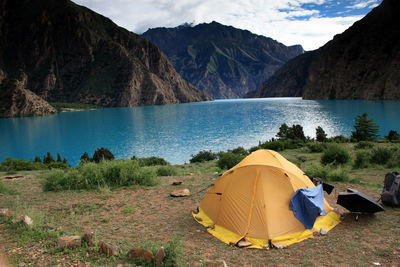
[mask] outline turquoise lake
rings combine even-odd
[[[73,165],[77,164],[81,155],[87,151],[91,156],[96,148],[105,147],[111,150],[117,158],[157,156],[164,158],[172,163],[180,163],[189,162],[190,156],[202,150],[220,151],[241,146],[248,148],[274,137],[282,123],[302,125],[307,136],[315,137],[315,128],[320,125],[329,136],[342,135],[350,136],[356,115],[365,112],[380,126],[381,137],[387,134],[390,129],[400,131],[400,101],[326,100],[322,101],[306,100],[299,98],[271,98],[269,99],[241,99],[171,105],[124,108],[112,108],[74,112],[66,112],[51,116],[4,119],[0,119],[0,162],[8,157],[32,159],[37,155],[42,156],[48,151],[55,155],[60,152]]]

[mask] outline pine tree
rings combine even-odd
[[[36,156],[34,160],[34,162],[40,163],[39,162],[41,163],[42,161],[40,157],[38,156]]]
[[[46,152],[48,153],[44,156],[43,161],[43,163],[47,164],[50,163],[54,162],[54,159],[50,152]]]
[[[351,138],[354,140],[359,141],[374,141],[379,135],[379,127],[372,119],[368,118],[368,114],[366,113],[362,113],[364,114],[358,115],[355,119],[355,124],[354,126],[355,130],[352,134]]]
[[[86,163],[91,161],[91,160],[87,152],[83,152],[85,153],[81,156],[80,160],[80,164]]]
[[[316,129],[316,140],[319,142],[325,142],[327,138],[327,135],[321,126],[318,126]]]
[[[62,158],[60,154],[58,152],[57,154],[57,162],[62,162]]]
[[[286,139],[287,137],[288,132],[289,128],[287,124],[285,123],[280,126],[279,131],[276,136],[280,139]]]
[[[105,148],[100,148],[96,150],[93,156],[93,160],[97,163],[98,163],[104,160],[113,160],[114,158],[114,157],[113,153],[109,150]]]

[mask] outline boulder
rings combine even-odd
[[[166,256],[165,250],[164,247],[160,247],[160,248],[157,252],[155,256],[156,262],[156,266],[159,267],[163,266],[163,262]]]
[[[100,241],[99,244],[99,251],[104,254],[109,255],[115,256],[119,255],[120,251],[121,250],[117,247],[111,244],[108,244],[102,241]]]
[[[92,232],[88,232],[90,233],[86,233],[82,236],[82,240],[89,246],[93,246],[94,244],[94,233]]]
[[[228,267],[225,261],[223,260],[207,260],[204,262],[206,267]]]
[[[237,245],[239,247],[247,247],[253,245],[251,242],[244,240],[242,240],[238,242]]]
[[[181,197],[190,196],[190,190],[188,189],[180,189],[182,190],[177,190],[173,191],[170,195],[173,197]]]
[[[25,217],[24,215],[20,222],[23,226],[30,227],[33,225],[33,221],[29,216],[25,215]]]
[[[59,247],[64,248],[68,248],[77,247],[81,246],[81,237],[79,236],[63,236],[65,237],[60,237],[57,239],[57,243]]]
[[[7,208],[3,208],[1,209],[0,210],[0,217],[8,217],[12,216],[13,212]]]
[[[136,260],[152,260],[154,259],[154,255],[149,251],[145,249],[139,248],[132,248],[128,253],[128,258]]]

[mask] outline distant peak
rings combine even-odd
[[[192,22],[188,23],[190,22],[186,22],[178,26],[177,28],[184,28],[193,27],[195,26],[195,22],[193,20]]]

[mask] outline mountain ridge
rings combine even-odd
[[[171,28],[162,27],[150,29],[141,35],[159,46],[170,59],[179,73],[187,80],[193,84],[199,89],[206,92],[215,98],[234,98],[241,97],[247,92],[260,86],[262,82],[289,59],[304,52],[303,48],[299,45],[287,47],[271,38],[254,34],[247,30],[242,30],[213,21],[209,23],[203,23],[193,26],[189,24]]]
[[[120,27],[107,18],[68,0],[24,0],[18,1],[2,0],[0,4],[0,33],[2,37],[0,41],[0,82],[21,78],[21,73],[26,76],[26,89],[45,101],[54,102],[74,102],[94,104],[106,107],[165,104],[210,100],[209,97],[181,78],[167,58],[158,47],[138,35]],[[7,116],[19,116],[17,112]],[[3,93],[9,92],[3,88]]]

